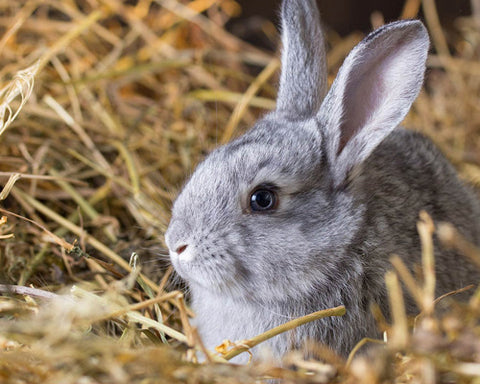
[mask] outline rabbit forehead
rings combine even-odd
[[[223,148],[224,153],[229,159],[224,163],[235,165],[233,169],[241,181],[248,184],[257,182],[269,175],[277,180],[280,186],[288,183],[290,178],[296,179],[312,172],[322,156],[321,150],[322,146],[321,136],[314,120],[309,120],[298,122],[290,122],[268,117],[258,122],[247,134]]]
[[[288,187],[293,182],[299,183],[311,177],[316,171],[322,156],[322,141],[316,123],[312,120],[301,122],[282,122],[266,119],[261,121],[248,133],[236,140],[212,152],[198,168],[191,180],[192,184],[195,188],[201,187],[197,183],[204,185],[209,189],[215,188],[219,185],[224,185],[232,188],[231,193],[237,193],[240,186],[254,186],[260,183],[273,183],[281,187]]]

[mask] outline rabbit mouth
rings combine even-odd
[[[229,272],[227,267],[216,263],[210,263],[209,260],[196,258],[189,260],[185,260],[178,258],[178,255],[171,255],[171,262],[176,271],[187,283],[202,287],[211,291],[218,291],[232,288],[235,284],[235,273]]]

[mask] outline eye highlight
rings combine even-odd
[[[265,212],[274,210],[278,205],[278,195],[275,187],[266,185],[262,185],[253,190],[253,191],[250,195],[249,204],[252,212]]]

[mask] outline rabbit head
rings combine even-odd
[[[355,235],[363,216],[364,208],[346,188],[352,175],[377,146],[404,118],[422,86],[429,41],[426,30],[419,21],[402,21],[389,24],[372,33],[356,46],[346,58],[328,94],[325,44],[314,0],[289,0],[282,3],[282,67],[276,110],[264,117],[245,135],[213,151],[197,168],[174,203],[171,222],[166,234],[166,241],[174,267],[194,291],[206,291],[236,299],[262,302],[287,301],[337,286],[362,271],[362,263],[347,256],[347,248]]]

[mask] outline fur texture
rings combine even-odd
[[[392,253],[399,254],[410,268],[419,263],[421,250],[416,224],[420,210],[425,210],[437,221],[450,221],[472,242],[480,245],[480,205],[474,193],[459,180],[454,169],[429,140],[418,134],[395,127],[404,119],[422,85],[429,42],[426,30],[419,21],[403,21],[389,24],[370,34],[347,57],[326,97],[325,49],[318,18],[318,11],[313,0],[284,0],[282,7],[282,38],[284,46],[277,110],[263,118],[244,136],[212,152],[198,167],[176,200],[166,238],[172,262],[178,274],[186,280],[191,290],[197,325],[207,347],[212,349],[225,339],[239,340],[251,337],[295,317],[342,304],[347,308],[346,316],[319,320],[273,339],[269,345],[275,356],[280,357],[289,349],[300,347],[306,339],[318,340],[344,356],[362,337],[378,335],[369,307],[375,302],[388,314],[384,274],[390,267],[388,259]],[[436,246],[437,293],[441,294],[478,281],[479,274],[463,257]],[[278,195],[278,206],[269,212],[253,212],[249,206],[251,193],[260,185],[273,185]],[[414,311],[414,304],[407,299],[409,310]]]

